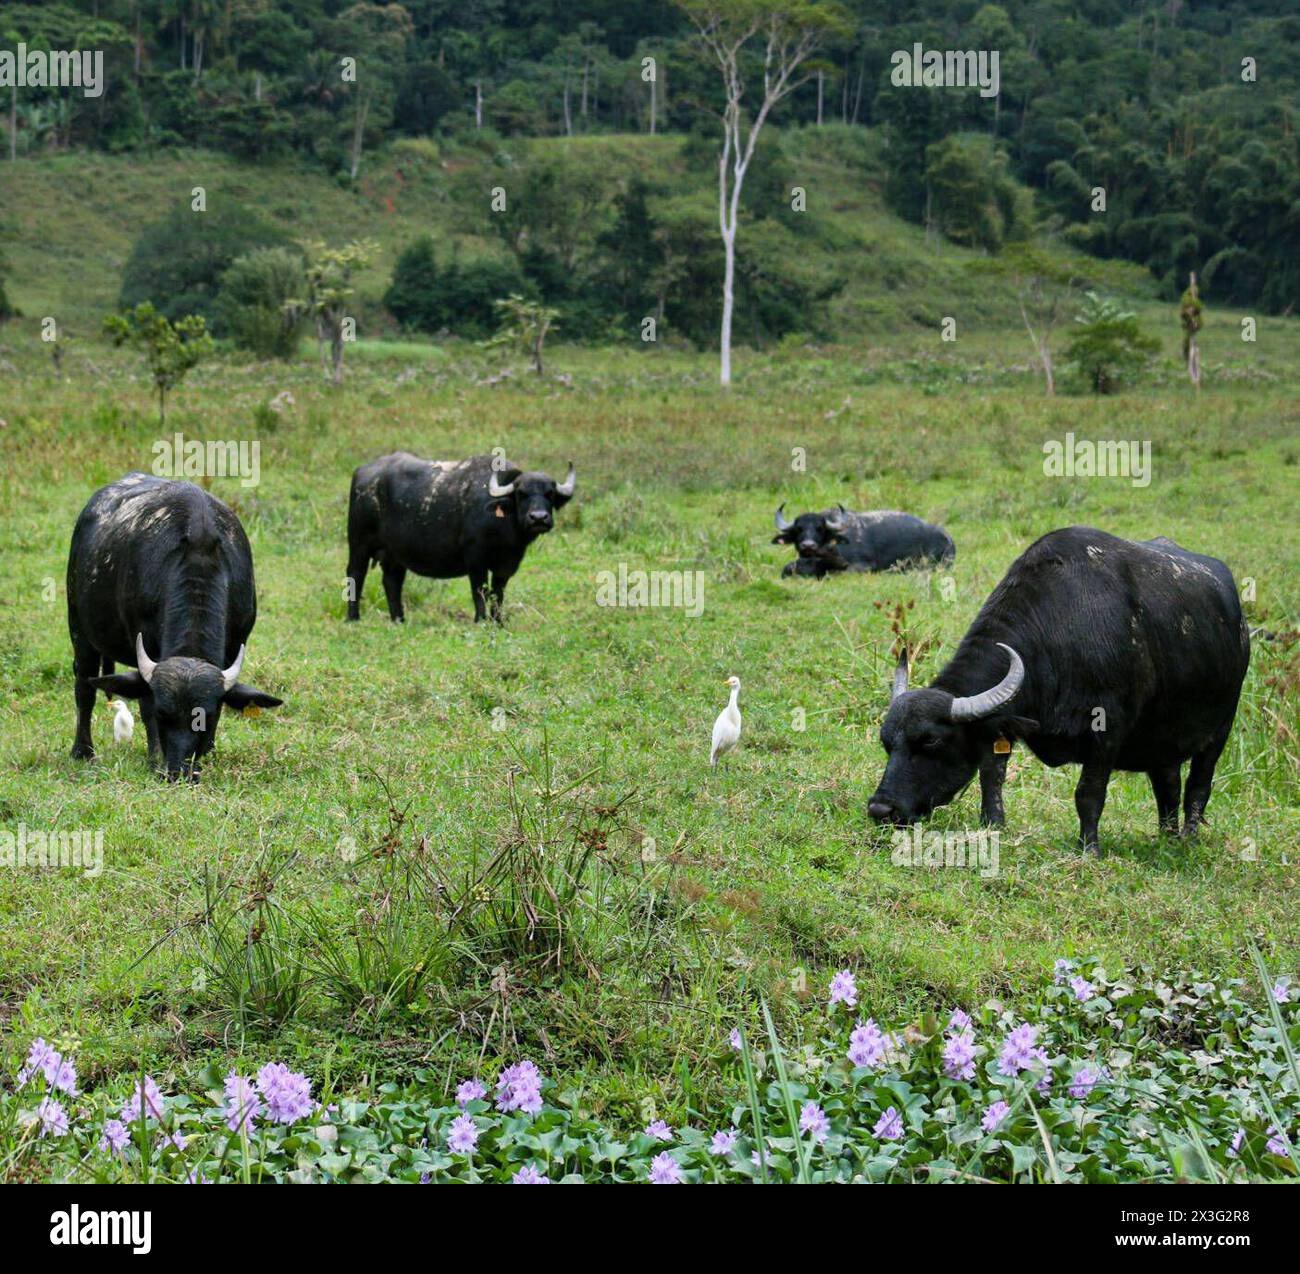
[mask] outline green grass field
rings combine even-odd
[[[631,1122],[647,1096],[669,1114],[720,1095],[706,1059],[763,992],[795,1046],[832,970],[852,966],[877,1017],[1015,997],[1058,956],[1084,952],[1158,968],[1248,975],[1252,940],[1275,970],[1295,972],[1300,955],[1297,646],[1257,643],[1233,735],[1218,769],[1208,831],[1192,844],[1160,839],[1146,776],[1116,776],[1102,823],[1102,858],[1076,853],[1072,768],[1054,772],[1018,752],[1012,763],[998,875],[898,867],[864,809],[883,764],[876,732],[888,698],[889,606],[909,603],[912,634],[933,642],[917,676],[933,676],[1011,560],[1040,533],[1077,522],[1140,538],[1166,534],[1256,582],[1251,622],[1288,629],[1300,609],[1294,512],[1300,446],[1300,326],[1266,321],[1257,346],[1240,348],[1234,315],[1216,315],[1205,336],[1207,388],[1195,397],[1168,358],[1149,389],[1116,398],[1043,398],[1016,330],[963,330],[954,347],[929,332],[866,345],[740,354],[736,388],[720,392],[711,355],[556,348],[549,376],[482,386],[482,356],[469,349],[364,344],[351,352],[345,387],[330,392],[310,356],[291,368],[212,361],[174,395],[167,433],[261,442],[261,486],[217,478],[211,489],[238,510],[254,546],[260,611],[243,678],[287,701],[256,719],[225,719],[201,785],[166,787],[147,771],[142,727],[128,748],[113,745],[109,712],[96,709],[96,763],[69,761],[74,709],[63,581],[71,525],[92,489],[150,461],[159,425],[136,362],[87,343],[55,378],[30,326],[6,331],[0,437],[0,545],[7,585],[0,599],[0,826],[104,830],[104,874],[90,881],[68,871],[0,871],[0,1013],[24,1033],[78,1037],[83,1083],[147,1067],[161,1078],[270,1047],[321,1077],[359,1087],[430,1066],[454,1079],[473,1059],[529,1052],[585,1084],[600,1107]],[[343,943],[378,907],[368,854],[425,851],[449,879],[511,842],[536,817],[548,847],[581,833],[593,851],[571,938],[582,954],[551,966],[478,948],[450,953],[406,1004],[344,1006],[313,978],[290,1020],[276,1027],[241,1020],[231,996],[204,974],[205,875],[249,898],[271,863],[284,914],[317,918],[286,941],[303,960],[321,951],[321,925]],[[558,474],[575,459],[578,493],[509,586],[506,627],[473,626],[467,582],[408,580],[406,626],[390,625],[372,572],[358,626],[343,623],[346,488],[354,466],[396,446],[441,459],[500,448],[514,460]],[[780,581],[788,550],[770,545],[772,510],[896,506],[947,525],[959,548],[953,572]],[[1079,437],[1151,440],[1154,480],[1045,478],[1041,445],[1072,430]],[[704,613],[598,606],[598,575],[619,568],[703,571]],[[732,672],[742,678],[743,741],[715,772],[707,767],[709,732]],[[975,789],[933,818],[938,829],[975,824]],[[262,406],[284,388],[296,404],[277,419]]]

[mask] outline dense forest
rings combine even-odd
[[[932,223],[951,238],[996,250],[1017,210],[1005,205],[1003,172],[1032,189],[1041,224],[1098,256],[1123,258],[1148,266],[1167,296],[1179,295],[1189,270],[1199,270],[1206,299],[1289,312],[1300,292],[1300,67],[1300,19],[1291,0],[1095,0],[846,0],[843,33],[828,42],[807,83],[775,110],[774,124],[864,126],[884,137],[888,201],[903,217]],[[410,0],[402,5],[309,0],[81,0],[6,7],[0,15],[0,47],[103,49],[108,88],[100,97],[40,88],[12,88],[3,118],[10,157],[76,146],[122,152],[198,145],[253,159],[293,151],[310,156],[345,182],[357,180],[375,147],[400,136],[547,136],[605,132],[680,133],[697,139],[700,166],[711,167],[720,78],[693,40],[690,21],[670,0]],[[1000,90],[994,97],[961,89],[902,92],[890,85],[891,54],[920,41],[926,48],[999,50]],[[944,215],[973,193],[980,215]],[[1105,190],[1105,216],[1096,215],[1097,188]],[[355,75],[341,74],[343,59],[355,59]]]

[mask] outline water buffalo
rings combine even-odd
[[[781,576],[805,575],[819,578],[836,571],[850,570],[878,572],[911,565],[950,564],[956,555],[953,541],[944,530],[910,514],[893,511],[849,512],[840,504],[834,509],[799,515],[793,522],[785,520],[783,503],[775,512],[776,535],[772,542],[795,545],[799,556],[784,567]]]
[[[488,579],[491,574],[491,615],[499,623],[506,584],[517,570],[529,545],[554,525],[554,511],[571,500],[576,483],[572,462],[562,484],[539,472],[527,472],[487,454],[460,461],[428,461],[402,451],[376,459],[354,471],[349,498],[348,620],[358,620],[360,597],[370,562],[379,562],[391,620],[403,622],[402,589],[407,570],[436,579],[469,576],[477,622],[486,619]]]
[[[250,545],[238,518],[226,505],[193,483],[158,478],[135,472],[94,492],[80,515],[73,531],[67,570],[68,618],[74,654],[75,696],[78,718],[72,757],[86,760],[94,756],[90,725],[97,688],[109,696],[139,699],[151,759],[173,780],[184,774],[197,781],[197,763],[213,747],[222,706],[273,708],[284,702],[238,681],[257,611]],[[136,671],[114,673],[114,663],[135,664]]]
[[[983,822],[1003,823],[1002,788],[1011,741],[1017,738],[1050,767],[1074,762],[1083,766],[1075,795],[1082,848],[1097,851],[1099,822],[1111,773],[1116,769],[1147,772],[1155,795],[1161,830],[1177,833],[1182,761],[1192,760],[1184,798],[1184,835],[1192,835],[1203,820],[1217,760],[1229,736],[1250,654],[1250,639],[1232,575],[1222,561],[1185,550],[1166,537],[1136,543],[1081,525],[1043,535],[1015,561],[983,606],[947,665],[927,688],[908,690],[906,656],[895,672],[892,700],[880,732],[888,763],[867,810],[876,821],[910,823],[953,799],[979,771]]]

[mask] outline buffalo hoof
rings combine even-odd
[[[95,751],[92,744],[74,743],[70,753],[71,759],[78,760],[91,760],[95,759]]]

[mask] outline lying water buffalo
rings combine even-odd
[[[818,578],[835,571],[852,570],[877,572],[911,565],[950,564],[956,555],[953,541],[944,530],[910,514],[895,511],[847,512],[841,504],[834,509],[800,515],[792,522],[783,518],[784,503],[776,510],[775,525],[778,533],[771,542],[795,545],[799,556],[784,567],[781,576],[806,575]]]
[[[1079,525],[1044,535],[1016,560],[985,603],[952,658],[928,688],[907,690],[907,658],[900,662],[881,736],[889,761],[867,810],[875,820],[908,824],[953,799],[979,771],[983,822],[1003,823],[1002,788],[1011,741],[1019,737],[1046,765],[1081,764],[1075,798],[1082,848],[1094,850],[1109,777],[1113,770],[1145,771],[1152,784],[1162,830],[1177,832],[1182,761],[1191,760],[1184,801],[1184,834],[1192,835],[1203,818],[1217,761],[1229,734],[1250,655],[1250,640],[1232,575],[1221,561],[1185,550],[1167,538],[1136,543]]]
[[[348,620],[358,620],[360,597],[370,562],[380,563],[391,620],[403,622],[402,589],[407,570],[431,578],[469,577],[477,622],[486,619],[488,578],[491,574],[491,615],[500,623],[504,591],[532,541],[553,527],[555,510],[566,504],[574,494],[575,478],[572,462],[565,482],[559,484],[542,472],[527,472],[486,454],[457,462],[424,460],[403,451],[378,458],[354,471],[349,500]]]
[[[78,718],[72,757],[87,759],[94,755],[90,726],[97,688],[112,696],[139,699],[151,758],[172,780],[184,773],[197,780],[197,763],[213,746],[222,706],[272,708],[284,702],[238,681],[257,611],[250,545],[238,518],[225,504],[192,483],[158,478],[136,472],[95,491],[79,517],[72,536],[67,574],[69,628],[74,652],[75,695]],[[135,664],[137,671],[114,673],[114,663]]]

